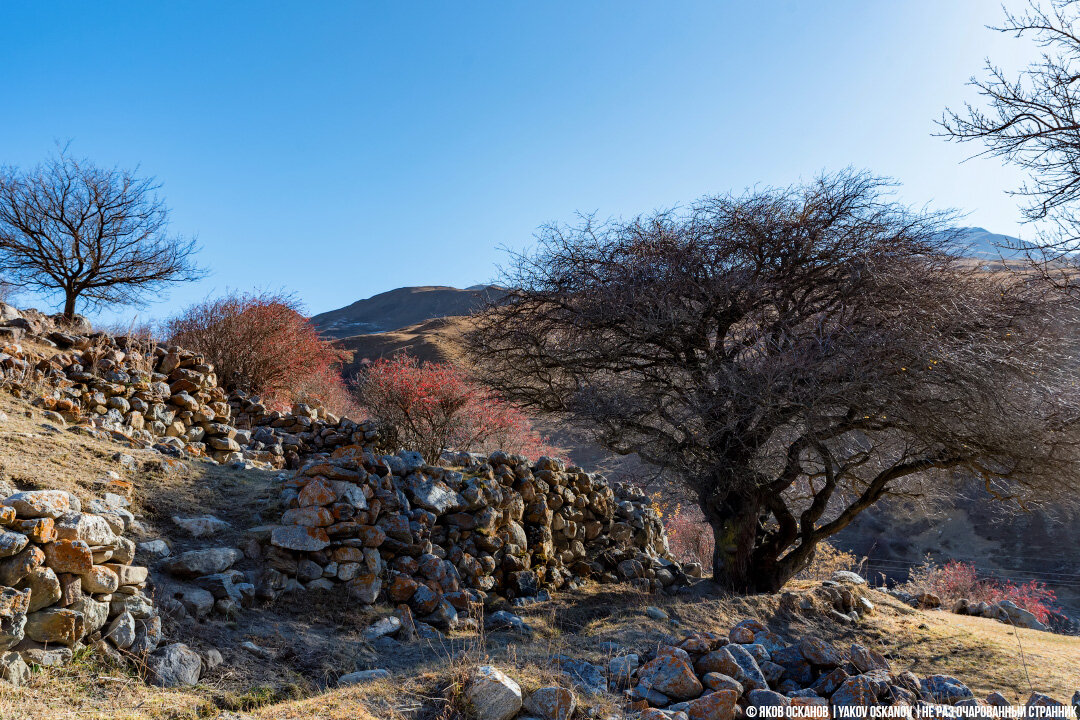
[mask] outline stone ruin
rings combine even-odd
[[[296,470],[284,476],[277,506],[260,513],[278,522],[250,530],[262,571],[256,576],[229,569],[242,553],[234,547],[192,551],[165,565],[165,570],[211,592],[213,601],[197,603],[199,615],[219,606],[230,611],[287,591],[338,590],[365,604],[385,601],[415,614],[420,621],[442,629],[468,624],[470,605],[525,604],[553,589],[576,587],[585,581],[628,582],[650,592],[686,582],[686,571],[699,575],[700,568],[682,566],[671,556],[661,520],[640,490],[546,457],[533,462],[499,451],[486,456],[452,453],[438,466],[427,465],[415,451],[386,454],[374,422],[356,422],[301,403],[288,412],[271,411],[256,397],[223,389],[213,366],[197,353],[133,338],[91,332],[87,323],[60,325],[57,318],[0,305],[0,380],[45,410],[47,418],[71,430],[174,456],[203,458],[237,467]],[[111,568],[132,559],[123,555],[107,565],[99,554],[104,544],[86,541],[96,565],[85,572],[106,574],[99,566],[135,583],[120,582],[112,592],[85,593],[79,601],[66,588],[58,606],[70,627],[63,639],[71,647],[102,632],[101,622],[117,617],[113,643],[128,650],[153,651],[161,626],[149,600],[139,593],[146,573]],[[74,587],[69,571],[50,568],[47,558],[39,574],[54,573],[61,588]],[[108,601],[107,612],[76,623],[74,615]],[[138,598],[139,614],[123,609]]]
[[[575,587],[587,579],[608,582],[628,581],[644,590],[657,590],[686,580],[683,569],[670,554],[661,520],[640,490],[619,483],[612,487],[601,477],[544,456],[533,464],[523,457],[498,451],[486,457],[465,455],[469,463],[457,467],[427,466],[417,452],[378,456],[371,447],[355,446],[312,458],[281,486],[279,524],[253,529],[264,546],[263,555],[269,575],[260,590],[270,593],[291,589],[340,589],[362,603],[406,604],[418,618],[442,630],[457,623],[458,613],[479,602],[491,608],[500,598],[526,603],[548,589]]]
[[[151,599],[145,595],[149,569],[134,564],[135,543],[123,535],[134,519],[121,496],[111,493],[84,506],[75,495],[60,490],[38,490],[12,493],[0,502],[0,677],[16,685],[29,674],[28,664],[53,665],[66,661],[79,648],[91,644],[108,653],[115,653],[104,641],[136,655],[155,650],[162,638],[161,620]]]
[[[177,347],[163,347],[136,338],[89,332],[89,327],[55,329],[57,321],[34,311],[22,311],[26,316],[0,321],[0,356],[0,374],[11,383],[37,382],[48,389],[33,401],[67,423],[137,447],[153,447],[168,454],[209,458],[224,464],[241,463],[257,468],[297,467],[302,456],[331,450],[345,445],[372,441],[378,434],[373,422],[359,423],[308,404],[296,404],[290,413],[270,410],[259,399],[238,391],[228,392],[220,386],[213,366],[197,353]],[[56,349],[51,356],[22,346],[22,339]],[[20,312],[0,303],[0,319]]]

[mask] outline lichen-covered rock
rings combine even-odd
[[[55,519],[70,511],[71,506],[69,493],[57,490],[36,490],[19,492],[9,496],[3,500],[3,504],[14,508],[19,517],[26,518],[34,518],[45,517]]]
[[[544,720],[570,720],[576,707],[576,699],[572,691],[558,686],[550,686],[540,688],[530,693],[524,704],[524,710]]]
[[[14,586],[22,580],[33,569],[42,565],[45,559],[43,551],[34,545],[29,545],[15,555],[0,560],[0,585],[7,586]]]
[[[85,635],[85,627],[82,614],[72,610],[61,608],[47,608],[39,611],[29,613],[26,618],[25,633],[28,638],[40,643],[56,643],[65,645],[69,647],[73,646]]]
[[[644,665],[638,672],[638,683],[646,689],[655,691],[677,700],[687,700],[698,697],[703,689],[700,681],[686,661],[673,656],[659,656]]]
[[[738,695],[733,689],[722,689],[689,702],[686,712],[691,720],[734,720]]]
[[[45,565],[59,573],[68,573],[76,575],[81,575],[91,572],[93,565],[93,554],[88,544],[80,540],[60,540],[42,546],[45,557]]]
[[[830,697],[831,702],[834,707],[869,707],[877,704],[877,699],[873,686],[867,678],[861,675],[856,675],[845,680]]]
[[[7,530],[0,530],[0,558],[5,558],[15,555],[21,551],[26,547],[29,540],[24,534]]]
[[[330,542],[325,530],[319,527],[289,526],[275,527],[272,532],[270,541],[273,545],[290,550],[313,552],[322,550],[328,547]]]

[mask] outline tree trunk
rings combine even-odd
[[[65,291],[65,299],[63,312],[64,320],[70,323],[74,318],[76,306],[77,294],[72,291]]]
[[[787,569],[777,562],[777,557],[764,556],[757,544],[761,530],[761,520],[764,504],[760,496],[752,493],[733,493],[723,497],[710,499],[702,504],[702,510],[713,531],[715,545],[713,561],[713,581],[724,588],[740,594],[770,592],[777,592],[792,575]]]

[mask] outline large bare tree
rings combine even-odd
[[[1021,13],[1006,12],[1003,25],[992,29],[1021,38],[1030,38],[1043,52],[1024,70],[1013,75],[987,59],[982,77],[973,77],[970,82],[982,99],[979,104],[965,103],[962,109],[946,110],[940,122],[944,137],[960,142],[974,142],[985,147],[977,154],[998,157],[1027,171],[1030,180],[1012,193],[1026,200],[1023,214],[1036,227],[1036,247],[1023,246],[1038,266],[1064,283],[1075,283],[1076,250],[1080,250],[1080,51],[1080,3],[1075,0],[1030,1]]]
[[[152,178],[141,178],[126,170],[101,168],[88,161],[75,159],[62,150],[57,156],[27,171],[8,166],[0,170],[0,273],[15,286],[63,295],[63,314],[70,319],[80,301],[94,305],[132,304],[170,284],[198,279],[203,274],[192,261],[196,248],[194,241],[168,233],[169,209],[156,193],[159,187]]]
[[[614,453],[636,453],[662,469],[696,499],[715,534],[714,579],[735,591],[775,591],[811,561],[817,543],[841,530],[880,498],[978,476],[992,494],[1026,501],[1060,498],[1077,487],[1079,397],[1067,339],[1077,311],[1072,301],[1035,274],[985,273],[955,254],[945,215],[916,213],[891,202],[884,182],[850,170],[802,186],[703,199],[681,212],[661,212],[628,220],[546,227],[534,252],[518,256],[504,279],[509,300],[480,314],[467,342],[487,381],[513,401],[582,425]]]

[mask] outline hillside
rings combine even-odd
[[[172,641],[182,641],[203,655],[218,650],[223,663],[205,671],[198,685],[174,690],[147,685],[136,667],[85,651],[67,666],[37,668],[25,686],[0,688],[0,717],[27,719],[149,720],[211,718],[268,720],[463,717],[443,709],[444,693],[479,664],[494,664],[516,680],[525,693],[565,680],[555,659],[562,654],[606,668],[620,647],[649,658],[650,648],[706,631],[724,635],[743,618],[757,619],[783,638],[818,637],[842,649],[856,643],[878,650],[895,668],[956,677],[980,697],[999,691],[1011,702],[1023,702],[1033,690],[1066,700],[1074,693],[1075,668],[1080,662],[1080,638],[1011,627],[991,620],[912,608],[874,589],[866,595],[876,609],[856,623],[841,622],[824,610],[793,613],[780,595],[733,598],[647,594],[625,585],[591,586],[552,594],[552,600],[512,609],[532,628],[529,636],[507,629],[479,633],[459,629],[438,640],[411,641],[386,635],[372,640],[363,633],[375,622],[390,616],[388,608],[364,608],[323,595],[302,594],[248,607],[228,618],[167,615],[164,633]],[[254,511],[271,489],[272,472],[232,469],[187,459],[164,464],[158,453],[135,450],[136,470],[129,470],[110,458],[126,447],[53,427],[42,411],[14,398],[0,396],[7,420],[0,422],[0,458],[4,458],[6,479],[20,486],[66,488],[90,498],[101,474],[116,470],[133,483],[131,510],[144,527],[139,542],[162,537],[172,546],[172,557],[208,541],[188,537],[170,520],[173,515],[213,515],[229,521],[233,529],[209,539],[216,545],[244,544],[245,529],[259,521]],[[334,679],[343,672],[372,668],[388,669],[390,678],[335,688]],[[592,698],[579,691],[577,703],[602,716],[619,711],[613,696]],[[154,570],[154,592],[159,602],[171,597],[172,584]],[[797,597],[813,596],[815,583],[801,580],[791,586]],[[664,611],[672,620],[656,619],[650,605]],[[240,567],[246,571],[256,566],[246,559]],[[249,642],[263,654],[244,648]]]
[[[311,322],[319,331],[330,337],[337,338],[396,330],[437,318],[466,315],[478,308],[487,300],[497,297],[498,290],[492,286],[479,286],[463,289],[441,286],[420,286],[399,288],[361,300],[339,309],[321,313],[312,317]]]
[[[526,702],[526,717],[569,718],[543,711],[540,698],[561,697],[587,717],[607,718],[684,705],[695,720],[765,701],[824,704],[855,701],[866,704],[982,697],[1022,703],[1033,691],[1068,699],[1080,653],[1080,638],[1013,626],[996,620],[912,607],[829,564],[817,566],[777,594],[730,598],[699,577],[701,568],[671,556],[660,520],[643,492],[544,458],[529,464],[500,452],[453,467],[429,466],[413,453],[381,454],[379,429],[301,404],[282,414],[218,386],[214,369],[195,353],[103,335],[77,335],[50,330],[54,319],[25,311],[11,334],[24,343],[4,345],[0,378],[0,568],[5,602],[0,607],[0,638],[11,650],[0,654],[0,718],[379,718],[465,720],[510,719]],[[516,703],[511,714],[483,712],[494,701]]]

